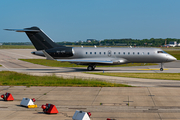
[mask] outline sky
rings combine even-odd
[[[88,39],[95,39],[99,40],[108,39],[119,39],[126,38],[139,39],[162,38],[175,38],[180,39],[180,0],[2,0],[0,3],[0,42],[31,42],[28,38],[25,33],[20,33],[2,30],[7,28],[18,29],[26,28],[36,26],[43,30],[53,41],[58,42],[67,41],[72,42],[82,40],[80,41],[85,41]]]

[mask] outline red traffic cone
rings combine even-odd
[[[9,101],[13,101],[14,99],[11,93],[6,93],[6,100]]]
[[[53,114],[57,114],[58,112],[58,111],[55,105],[51,104],[45,104],[47,105],[42,105],[41,108],[43,109],[44,113]]]
[[[2,95],[1,94],[1,98],[5,99],[3,100],[6,101],[13,101],[14,99],[11,93],[7,93]]]

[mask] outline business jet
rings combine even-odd
[[[163,71],[163,63],[168,62],[176,61],[177,59],[164,51],[158,48],[131,48],[133,47],[127,48],[114,48],[108,47],[104,48],[92,47],[68,47],[60,45],[57,44],[40,29],[37,27],[30,27],[32,28],[16,29],[3,29],[6,30],[20,32],[25,32],[35,47],[37,51],[32,52],[32,54],[46,57],[46,59],[51,60],[55,60],[63,62],[67,62],[74,63],[78,65],[88,65],[87,70],[91,71],[95,69],[96,66],[101,65],[117,65],[129,63],[161,63],[161,66],[160,71]]]

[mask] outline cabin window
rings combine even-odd
[[[89,53],[92,54],[92,52]]]
[[[128,52],[128,55],[130,55],[130,52]]]
[[[116,54],[116,52],[113,53]]]
[[[101,52],[98,53],[101,54]]]
[[[93,53],[96,54],[96,52]]]
[[[139,55],[139,52],[136,53]]]
[[[103,53],[106,54],[106,52]]]
[[[88,52],[85,53],[88,54]]]
[[[122,53],[125,55],[125,52]]]
[[[135,53],[136,52],[133,52],[133,56]]]
[[[120,52],[117,53],[120,54]]]

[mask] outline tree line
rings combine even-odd
[[[160,38],[142,39],[143,40],[135,39],[128,38],[126,39],[110,39],[98,40],[92,39],[90,42],[89,40],[87,41],[68,42],[56,42],[57,44],[62,45],[74,45],[91,46],[95,46],[93,45],[100,46],[147,46],[158,47],[164,45],[165,45],[165,40],[167,45],[171,41],[177,41],[175,42],[180,43],[180,39],[172,38],[168,38],[164,39]],[[2,45],[32,45],[32,43],[30,42],[4,42],[6,43],[2,43]]]
[[[168,44],[170,43],[168,42],[175,41],[178,43],[180,43],[180,39],[171,38],[161,39],[163,38],[154,39],[156,38],[147,39],[138,40],[140,39],[134,39],[128,38],[130,39],[110,39],[98,40],[94,40],[90,42],[87,41],[83,42],[85,41],[71,42],[57,42],[58,44],[63,45],[77,45],[92,46],[96,45],[97,46],[147,46],[158,47],[164,45],[165,45],[165,40],[167,45]]]

